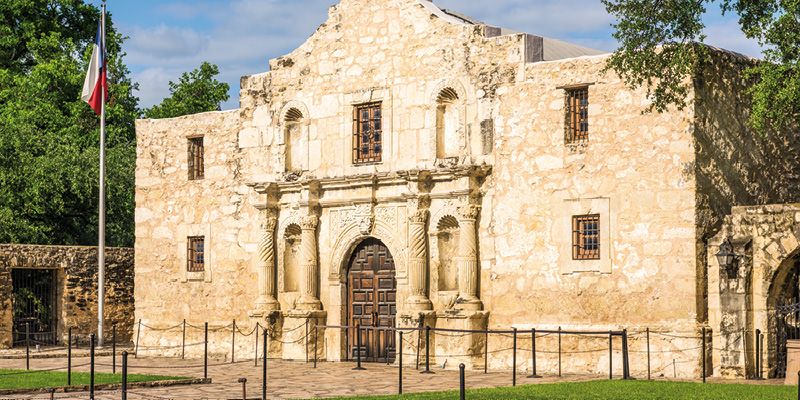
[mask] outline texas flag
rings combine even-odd
[[[102,20],[99,25],[95,44],[93,46],[93,50],[82,92],[81,99],[89,104],[98,115],[101,113],[101,89],[102,87],[106,98],[108,97],[108,92],[105,51],[105,46],[102,29]]]

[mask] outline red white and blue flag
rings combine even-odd
[[[89,104],[94,111],[99,115],[101,112],[103,97],[107,99],[108,95],[105,43],[103,32],[102,21],[99,24],[95,45],[93,45],[93,50],[82,92],[81,99]],[[105,96],[100,93],[105,93]]]

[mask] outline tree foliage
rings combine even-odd
[[[687,78],[704,65],[709,55],[706,46],[697,45],[705,40],[702,18],[708,4],[715,0],[603,0],[607,10],[617,18],[614,35],[621,47],[610,57],[607,68],[615,71],[632,87],[644,86],[653,100],[652,108],[662,112],[671,105],[684,107],[691,80]],[[757,40],[764,49],[762,62],[754,63],[744,74],[754,82],[748,93],[752,100],[750,124],[761,132],[796,128],[800,115],[800,0],[718,0],[724,13],[738,14],[740,28],[746,37]]]
[[[204,61],[199,67],[190,72],[183,73],[177,83],[170,80],[169,85],[171,95],[163,100],[160,104],[144,111],[145,117],[157,119],[162,118],[169,118],[209,111],[217,111],[221,109],[221,103],[228,100],[229,85],[214,78],[219,74],[218,66]]]
[[[44,244],[68,244],[93,245],[97,243],[97,218],[99,183],[99,120],[90,107],[79,99],[100,13],[98,9],[79,0],[7,0],[0,3],[0,134],[0,242]],[[129,247],[133,242],[135,140],[134,121],[138,115],[135,85],[128,77],[129,72],[122,62],[122,38],[109,18],[107,25],[109,100],[107,110],[107,244]]]

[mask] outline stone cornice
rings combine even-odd
[[[286,181],[274,182],[252,182],[247,184],[260,194],[276,194],[281,195],[285,193],[299,192],[303,190],[338,190],[374,186],[381,186],[404,185],[410,182],[418,183],[427,181],[434,182],[444,182],[456,180],[465,177],[483,179],[491,173],[492,167],[488,165],[475,166],[471,165],[444,169],[424,170],[411,170],[320,178],[318,179],[312,176],[306,176],[296,181],[290,182]]]

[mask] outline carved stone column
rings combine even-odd
[[[256,303],[256,312],[267,312],[278,310],[280,306],[276,298],[275,246],[274,239],[275,231],[277,223],[277,218],[274,210],[268,208],[260,209],[260,239],[258,245],[258,254],[257,267],[260,272],[259,281],[259,296]]]
[[[427,273],[428,257],[426,228],[429,211],[426,209],[418,209],[409,215],[409,235],[408,239],[409,247],[409,281],[411,294],[407,302],[410,309],[417,311],[432,310],[432,303],[428,298],[426,293]]]
[[[302,231],[301,238],[300,254],[301,280],[300,285],[301,295],[297,303],[298,308],[304,310],[317,310],[321,309],[321,303],[317,297],[316,292],[316,288],[318,280],[317,245],[317,239],[316,230],[318,223],[318,216],[304,216],[299,223]]]
[[[469,310],[482,310],[482,303],[477,295],[478,291],[479,268],[478,255],[477,230],[477,218],[480,210],[480,206],[471,204],[466,204],[458,208],[459,220],[459,244],[457,261],[458,275],[459,303],[459,308]]]

